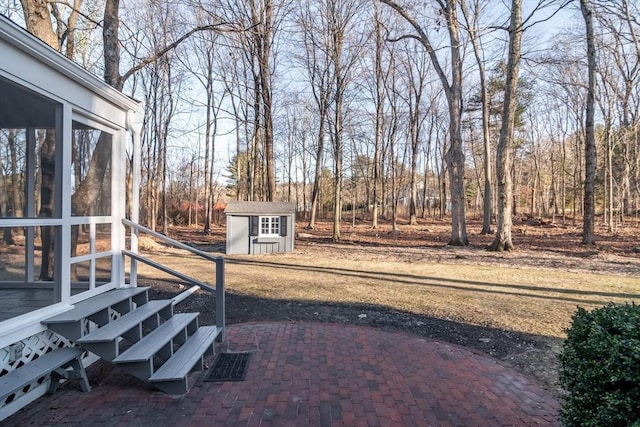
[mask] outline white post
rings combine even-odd
[[[126,215],[126,206],[125,197],[118,197],[116,196],[126,194],[126,167],[125,165],[127,132],[122,129],[115,132],[112,136],[112,145],[111,162],[112,168],[111,175],[112,179],[111,183],[112,205],[111,215],[112,219],[111,224],[111,246],[113,249],[112,256],[111,279],[117,289],[125,286],[125,261],[121,251],[125,248],[125,228],[121,221]]]
[[[142,104],[139,111],[129,110],[127,114],[127,127],[132,133],[133,140],[132,157],[132,178],[131,221],[138,224],[139,220],[139,215],[140,175],[140,160],[141,152],[140,152],[142,124]],[[130,259],[131,264],[130,277],[130,284],[137,287],[137,261],[134,259]],[[130,250],[134,253],[138,253],[138,231],[132,228],[131,235]]]
[[[35,209],[36,179],[35,180],[36,160],[36,137],[35,128],[27,128],[26,170],[28,171],[26,179],[26,197],[27,201],[25,215],[28,218],[35,218],[37,215]],[[34,283],[35,277],[35,226],[26,226],[26,231],[25,256],[26,282],[30,284]]]
[[[62,200],[60,211],[62,222],[60,234],[61,240],[59,247],[61,252],[55,256],[57,264],[55,268],[59,269],[59,274],[54,275],[61,281],[55,285],[59,286],[61,302],[68,304],[71,298],[71,278],[70,274],[71,262],[71,207],[72,141],[72,116],[73,112],[70,104],[65,103],[60,111],[61,115],[57,124],[61,129],[61,135],[56,134],[56,151],[60,150],[57,159],[61,159],[61,162],[55,164],[61,166],[61,173],[56,172],[57,177],[56,184],[56,191],[62,192],[58,200]]]

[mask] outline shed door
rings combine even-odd
[[[227,254],[249,254],[249,237],[250,233],[249,226],[249,221],[250,217],[244,216],[233,216],[227,218],[232,220],[228,225],[229,231],[227,246]]]

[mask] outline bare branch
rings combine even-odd
[[[205,31],[232,32],[236,32],[249,31],[258,24],[248,28],[238,29],[233,28],[233,25],[226,22],[221,22],[221,23],[198,26],[185,33],[173,42],[149,56],[143,59],[137,64],[132,67],[120,77],[120,83],[121,85],[136,72],[145,67],[145,66],[157,61],[169,52],[179,46],[183,42],[195,33]],[[229,28],[224,28],[226,26]]]
[[[49,0],[48,3],[53,4],[60,4],[66,6],[74,12],[83,17],[86,21],[91,23],[98,27],[102,24],[100,22],[78,8],[71,4],[67,1],[57,0]]]
[[[536,12],[545,8],[552,6],[555,2],[555,0],[539,0],[537,5],[529,15],[523,21],[521,26],[522,32],[538,24],[546,22],[550,20],[557,15],[560,11],[564,9],[571,4],[574,0],[562,0],[557,7],[555,11],[545,18],[530,22],[533,18]]]
[[[399,40],[406,38],[413,38],[421,42],[427,51],[433,63],[435,69],[443,84],[447,88],[447,92],[451,90],[451,86],[444,70],[441,66],[435,51],[430,41],[428,36],[418,22],[401,6],[391,0],[378,0],[380,1],[393,9],[405,19],[415,30],[418,34],[418,36],[405,35],[398,39]]]
[[[422,42],[420,38],[418,36],[410,34],[405,34],[407,35],[403,35],[397,38],[385,38],[386,41],[391,42],[398,42],[407,39],[411,39],[416,40],[420,42]]]

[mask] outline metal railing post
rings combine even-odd
[[[216,261],[216,279],[215,296],[216,326],[222,329],[222,332],[219,336],[220,343],[226,341],[225,314],[225,289],[224,258],[218,258]]]
[[[225,261],[223,257],[214,257],[202,251],[170,238],[124,218],[121,223],[132,228],[131,236],[132,250],[122,250],[122,257],[129,256],[132,268],[130,274],[133,280],[137,280],[137,262],[139,261],[151,266],[164,272],[179,278],[206,291],[214,293],[215,301],[215,318],[216,326],[222,330],[217,339],[222,342],[226,339],[225,282]],[[158,263],[154,262],[147,258],[140,255],[137,250],[137,238],[140,231],[153,236],[165,242],[174,247],[186,250],[209,261],[215,262],[216,269],[215,280],[216,280],[215,287],[195,279],[187,275]]]

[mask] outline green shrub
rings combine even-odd
[[[567,331],[567,337],[560,356],[560,382],[568,393],[564,403],[561,415],[563,424],[569,426],[640,426],[640,306],[633,304],[618,305],[610,304],[589,312],[579,306],[572,318],[572,325]]]

